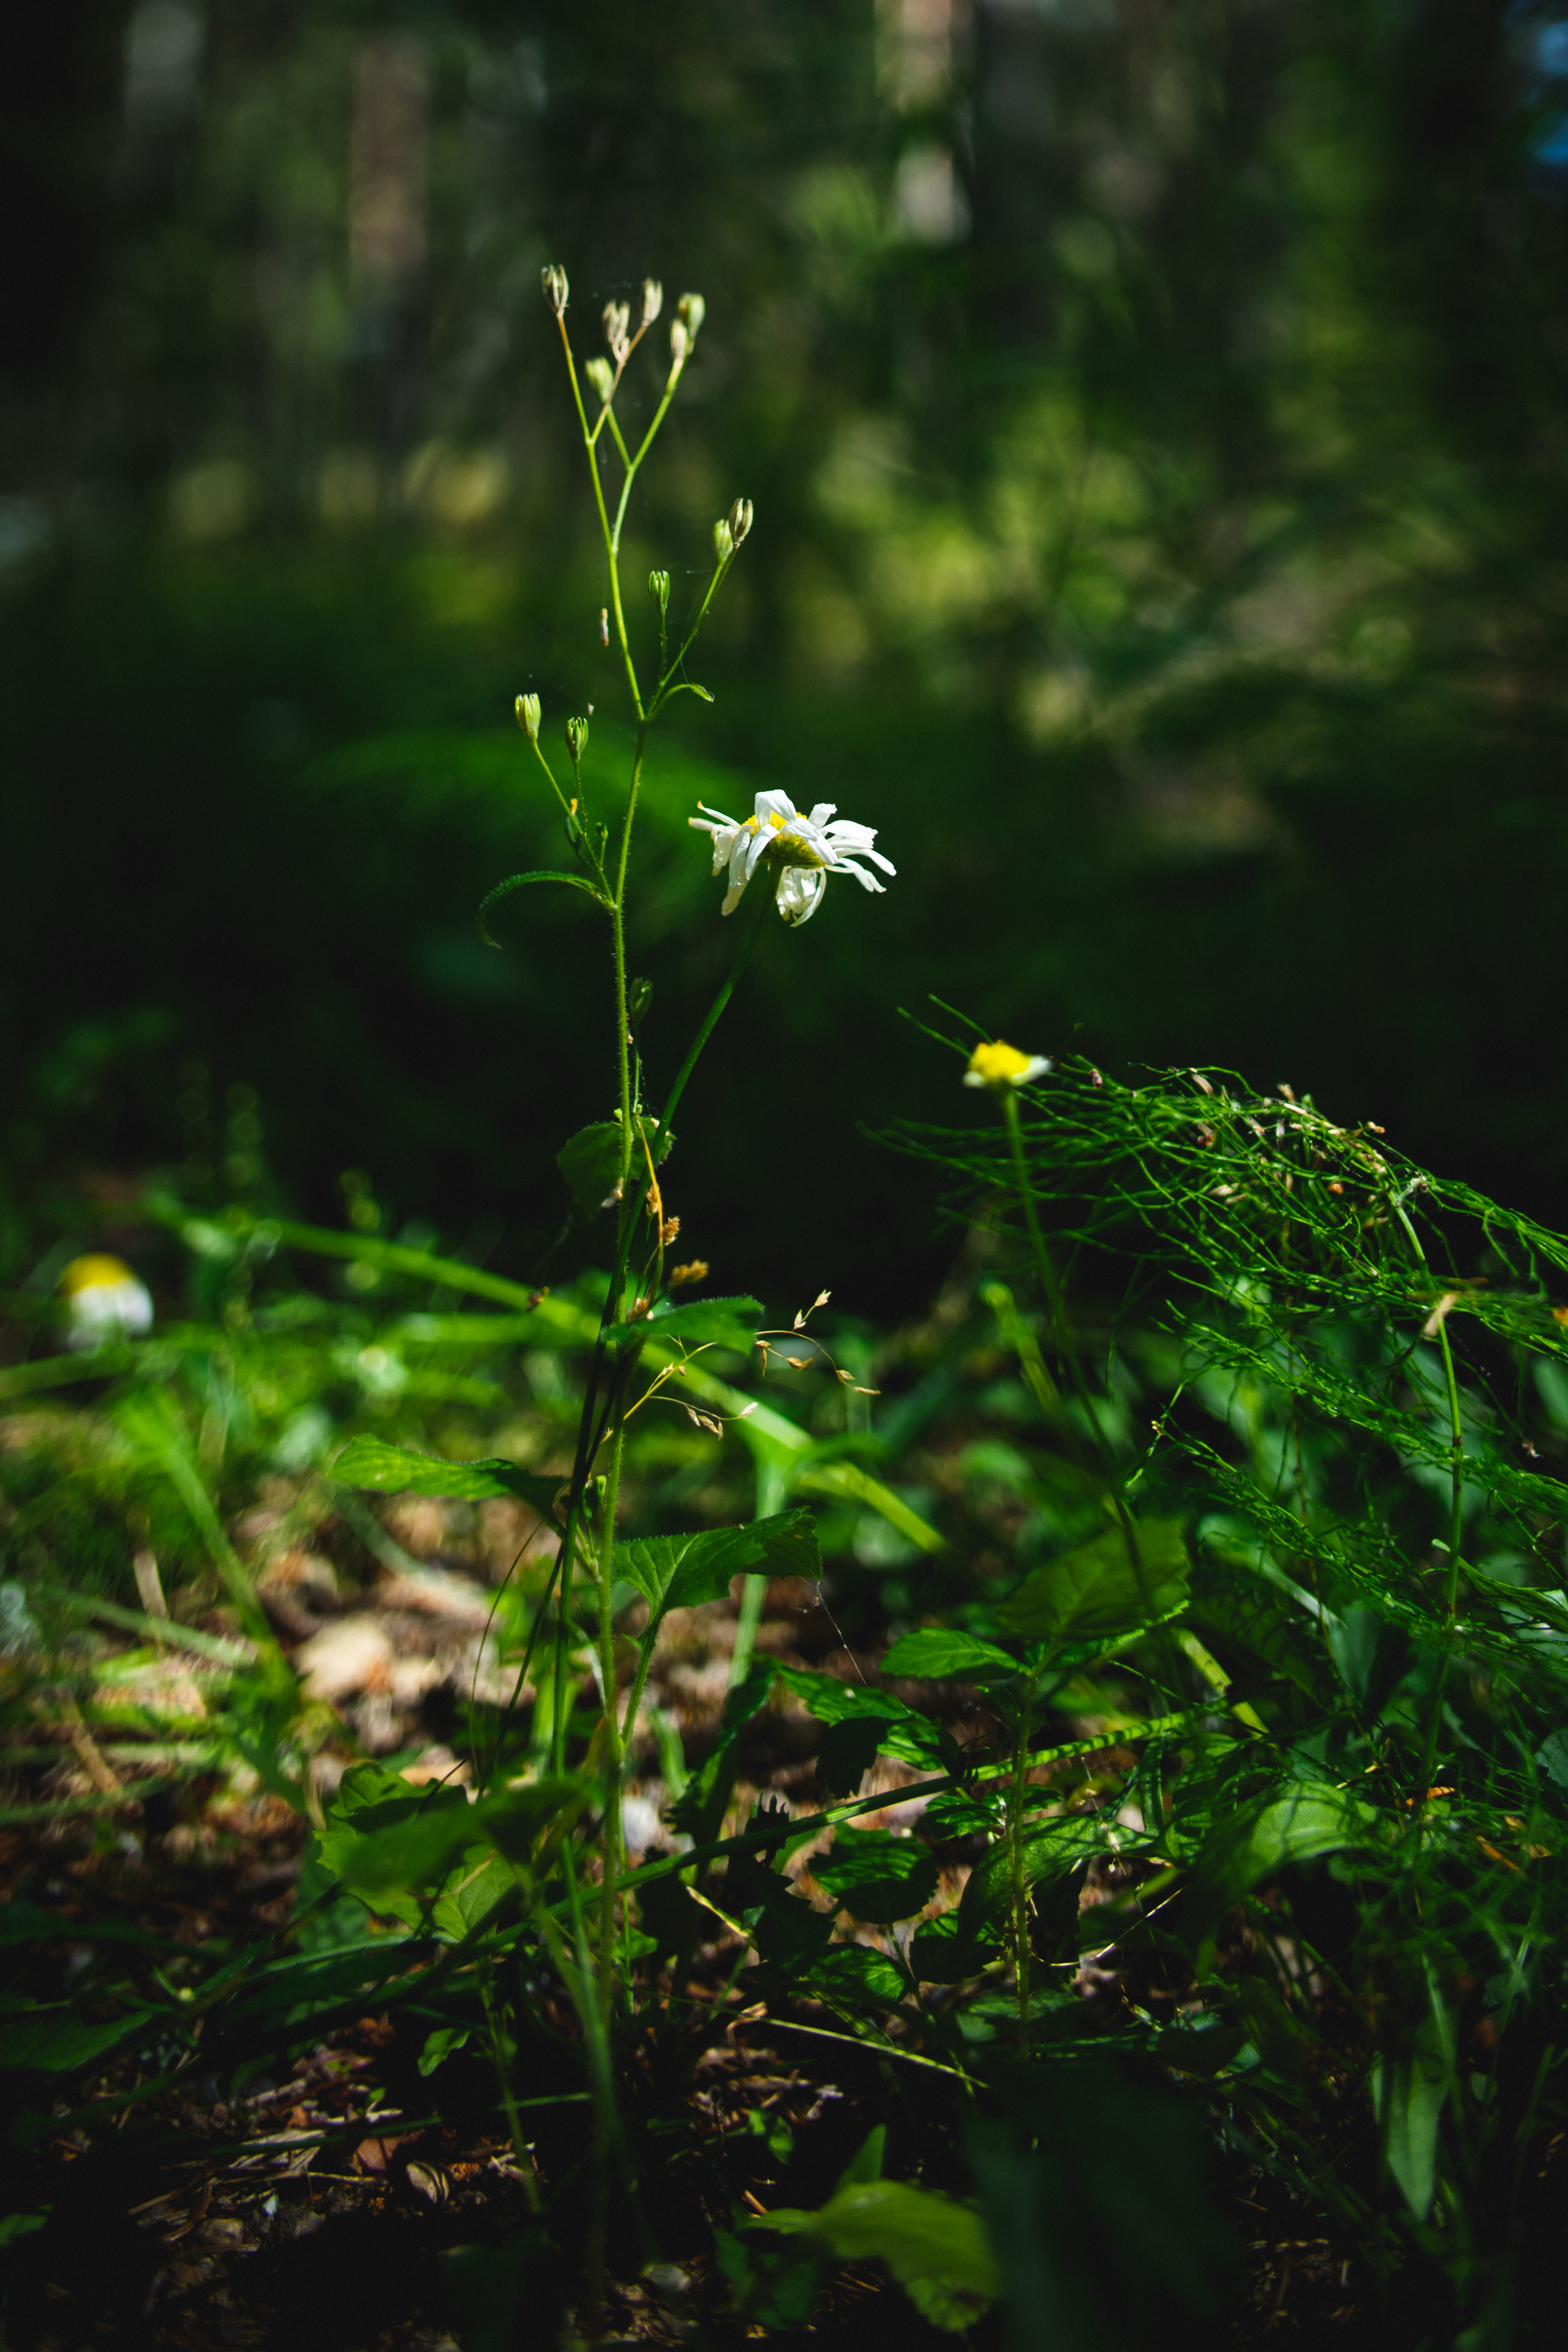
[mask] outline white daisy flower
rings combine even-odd
[[[89,1350],[128,1336],[143,1334],[151,1328],[153,1311],[151,1293],[122,1261],[111,1255],[93,1254],[74,1259],[64,1270],[60,1285],[69,1314],[68,1346],[74,1350]]]
[[[691,827],[710,832],[713,842],[713,875],[728,868],[729,883],[721,913],[732,914],[759,864],[765,861],[780,868],[775,899],[784,920],[803,923],[817,909],[830,873],[852,873],[865,888],[879,893],[886,887],[848,852],[858,853],[891,877],[897,869],[873,847],[877,830],[836,816],[836,804],[817,803],[805,814],[781,791],[758,793],[752,817],[739,822],[710,809],[688,821]]]

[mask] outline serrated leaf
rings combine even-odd
[[[857,1943],[830,1947],[805,1969],[797,1981],[799,1990],[826,2003],[857,2008],[891,2009],[902,2002],[910,1987],[897,1965],[884,1955]]]
[[[741,1527],[669,1537],[635,1539],[615,1546],[614,1572],[641,1592],[656,1616],[670,1607],[696,1605],[726,1598],[734,1575],[801,1576],[814,1581],[820,1578],[821,1565],[814,1514],[799,1507]]]
[[[752,1349],[756,1323],[742,1321],[743,1317],[759,1318],[763,1310],[760,1302],[745,1295],[691,1303],[632,1322],[610,1326],[604,1336],[612,1344],[648,1340],[677,1341],[684,1345],[718,1345],[745,1355]]]
[[[937,1861],[928,1848],[915,1839],[900,1839],[888,1832],[849,1831],[837,1837],[830,1853],[812,1859],[808,1865],[812,1876],[857,1918],[872,1925],[889,1926],[921,1910],[937,1888]]]
[[[468,1500],[513,1497],[525,1501],[543,1516],[550,1516],[568,1482],[562,1476],[542,1476],[500,1457],[468,1462],[451,1462],[422,1454],[366,1434],[353,1438],[327,1473],[340,1484],[386,1494],[411,1492],[424,1496]]]
[[[490,908],[515,890],[538,882],[563,884],[586,893],[601,907],[605,903],[596,887],[583,876],[558,870],[541,869],[519,873],[496,885],[482,900],[475,919],[479,939],[489,947],[500,946],[489,931],[485,919]]]
[[[1173,1617],[1186,1604],[1190,1564],[1179,1520],[1141,1520],[1134,1530],[1138,1557],[1133,1560],[1122,1530],[1116,1527],[1033,1570],[995,1613],[1005,1630],[1024,1637],[1051,1641],[1113,1638]]]
[[[962,1632],[931,1628],[915,1632],[900,1640],[881,1661],[881,1671],[891,1675],[972,1680],[1018,1672],[1017,1662],[995,1645]]]

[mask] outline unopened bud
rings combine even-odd
[[[584,372],[603,404],[608,404],[614,383],[614,373],[608,362],[601,357],[595,357],[585,363]]]
[[[517,696],[515,707],[518,722],[531,742],[537,742],[541,718],[541,699],[535,693]]]
[[[603,320],[607,343],[617,365],[623,362],[629,349],[629,305],[612,301],[605,306]]]
[[[712,538],[716,562],[721,564],[729,561],[734,552],[734,540],[730,524],[725,519],[720,519],[713,527]]]
[[[557,264],[544,266],[542,274],[542,289],[546,301],[558,317],[564,313],[568,301],[568,281],[565,270]]]
[[[750,499],[737,499],[730,511],[728,521],[734,546],[738,548],[751,531],[753,517],[753,504]]]
[[[685,327],[689,340],[689,346],[695,343],[705,315],[704,297],[697,293],[687,293],[680,296],[678,307],[679,316]]]
[[[576,715],[566,721],[564,732],[568,751],[574,769],[579,763],[587,744],[589,732],[587,719]]]
[[[647,588],[650,598],[658,607],[662,618],[667,614],[670,593],[670,576],[668,571],[655,570],[648,576]]]
[[[690,340],[683,321],[679,317],[672,320],[670,328],[670,344],[674,370],[677,373],[683,366],[690,350]]]
[[[661,282],[649,278],[643,283],[641,327],[646,328],[656,320],[662,310],[663,293]]]

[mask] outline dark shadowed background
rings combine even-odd
[[[648,272],[706,295],[709,321],[628,543],[634,626],[654,562],[689,593],[716,516],[744,493],[758,520],[695,670],[716,697],[657,738],[633,933],[654,1079],[668,1076],[728,952],[690,809],[776,785],[876,825],[900,877],[879,900],[838,882],[804,935],[773,929],[688,1108],[670,1192],[714,1277],[889,1318],[920,1304],[945,1260],[926,1174],[866,1141],[862,1127],[956,1111],[955,1070],[898,1016],[935,991],[1032,1051],[1075,1045],[1107,1064],[1224,1061],[1384,1125],[1412,1156],[1568,1223],[1563,986],[1568,625],[1568,16],[1468,0],[695,0],[381,6],[334,0],[57,0],[8,24],[0,84],[0,1282],[112,1227],[125,1187],[154,1172],[197,1202],[243,1197],[333,1223],[366,1179],[389,1233],[414,1226],[536,1279],[564,1206],[553,1151],[613,1099],[602,939],[591,907],[531,892],[498,913],[499,955],[478,943],[472,912],[492,880],[562,851],[510,706],[539,691],[548,735],[592,701],[588,779],[612,803],[624,747],[588,493],[538,272],[566,265],[579,352],[599,350],[599,308]]]

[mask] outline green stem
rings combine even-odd
[[[563,314],[558,314],[558,323],[568,368],[569,378],[584,440],[607,561],[611,602],[616,619],[616,634],[638,722],[647,719],[631,654],[621,598],[617,562],[619,520],[613,530],[605,501],[596,450],[597,433],[589,427]],[[624,515],[626,494],[624,490],[620,514]]]
[[[1443,1708],[1456,1634],[1463,1530],[1464,1458],[1462,1420],[1455,1364],[1445,1318],[1438,1325],[1437,1335],[1442,1353],[1450,1415],[1452,1465],[1448,1573],[1446,1601],[1446,1633],[1435,1685],[1423,1754],[1420,1784],[1423,1794],[1432,1782],[1440,1737]]]
[[[1025,1872],[1023,1829],[1028,1759],[1028,1727],[1033,1685],[1032,1679],[1024,1692],[1016,1731],[1012,1777],[1009,1788],[1007,1832],[1012,1887],[1019,2059],[1026,2060],[1029,2054],[1031,1948],[1028,1913],[1028,1891]]]
[[[706,617],[715,593],[733,559],[733,555],[720,561],[715,569],[701,604],[674,657],[663,667],[649,710],[650,719],[656,715],[669,698],[671,690],[670,681],[693,644]]]
[[[629,1029],[625,940],[625,898],[630,845],[643,772],[648,721],[640,717],[622,831],[612,909],[616,978],[618,1067],[623,1129],[621,1181],[624,1192],[630,1171],[634,1138]]]
[[[605,1483],[598,1576],[598,1619],[600,1665],[604,1702],[604,1814],[598,1958],[600,2003],[606,2023],[613,2011],[616,1949],[616,1905],[622,1849],[621,1796],[622,1745],[617,1712],[613,1596],[616,1520],[624,1441],[624,1422],[617,1400]]]
[[[1464,1454],[1462,1420],[1456,1370],[1445,1317],[1438,1319],[1437,1335],[1443,1360],[1450,1416],[1452,1471],[1446,1635],[1434,1687],[1421,1762],[1419,1801],[1424,1802],[1426,1790],[1431,1785],[1440,1736],[1443,1706],[1456,1633],[1463,1526]],[[1430,1273],[1426,1253],[1400,1196],[1392,1205],[1424,1272]]]
[[[698,1061],[728,1003],[764,921],[769,894],[753,879],[758,902],[748,927],[742,929],[732,964],[687,1054],[664,1104],[659,1119],[660,1137],[669,1130],[678,1106]]]
[[[1089,1423],[1106,1479],[1108,1492],[1146,1608],[1153,1607],[1131,1517],[1122,1497],[1120,1474],[1093,1400],[1073,1335],[1051,1255],[1039,1223],[1025,1150],[1016,1089],[1009,1085],[1002,1088],[1003,1108],[1017,1193],[1053,1328],[1068,1362],[1074,1390]]]

